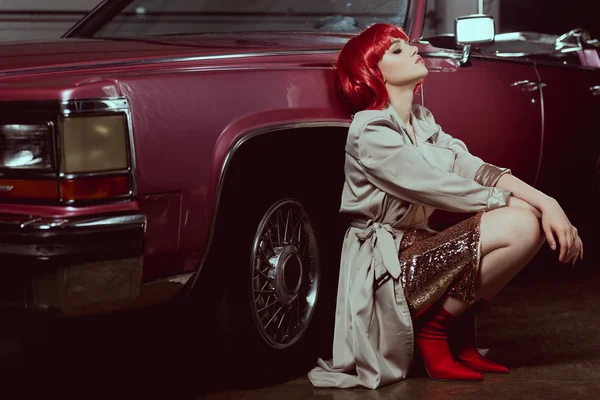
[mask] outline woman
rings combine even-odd
[[[392,25],[375,24],[350,40],[340,52],[336,66],[341,88],[357,110],[350,127],[346,145],[345,178],[341,208],[352,220],[345,236],[341,260],[332,361],[320,361],[308,376],[316,387],[345,387],[360,386],[374,388],[403,379],[406,375],[413,357],[413,347],[420,352],[430,378],[442,380],[483,381],[482,372],[508,372],[507,368],[480,355],[475,346],[475,312],[491,299],[530,261],[546,240],[554,251],[560,245],[559,261],[572,264],[584,255],[582,241],[557,202],[513,176],[510,170],[494,166],[469,153],[464,143],[443,132],[428,109],[412,103],[414,93],[429,72],[404,32]],[[475,213],[475,215],[439,233],[428,228],[428,218],[435,209]]]

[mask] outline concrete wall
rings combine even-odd
[[[0,41],[14,40],[47,39],[58,38],[86,13],[98,4],[101,0],[0,0]]]

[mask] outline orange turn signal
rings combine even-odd
[[[111,198],[125,196],[130,194],[129,176],[115,176],[113,177],[85,178],[78,178],[61,181],[61,201],[84,200],[90,200]]]
[[[0,179],[0,199],[52,199],[56,200],[58,197],[58,185],[56,180],[30,180],[8,179]]]

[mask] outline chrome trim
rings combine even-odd
[[[100,172],[78,173],[72,173],[66,174],[61,172],[58,176],[64,179],[89,178],[98,177],[107,177],[130,174],[131,168],[121,170],[113,171]]]
[[[494,55],[501,58],[518,57],[523,57],[528,55],[528,53],[505,53],[495,52]]]
[[[97,99],[75,100],[63,100],[61,103],[61,110],[63,115],[67,116],[74,113],[79,114],[105,112],[125,111],[129,109],[129,105],[126,98],[119,97],[117,98]]]
[[[562,52],[569,52],[581,50],[586,46],[591,38],[590,37],[589,32],[581,28],[575,28],[564,34],[555,39],[555,50]]]
[[[511,87],[515,87],[525,85],[531,84],[532,82],[528,80],[520,80],[522,81],[517,81],[511,84]]]
[[[73,205],[88,203],[95,200],[74,200],[64,201],[62,195],[60,181],[67,179],[73,179],[83,177],[106,177],[125,174],[128,174],[130,187],[129,193],[123,196],[113,197],[109,199],[99,199],[100,202],[106,201],[117,200],[137,195],[137,186],[136,173],[137,167],[131,110],[129,104],[128,99],[123,97],[115,97],[115,98],[71,100],[65,100],[61,102],[61,108],[62,118],[78,116],[87,116],[96,114],[121,113],[125,115],[128,140],[127,147],[127,154],[129,167],[125,170],[87,173],[67,173],[63,172],[62,165],[59,166],[59,199],[62,204]],[[57,149],[60,161],[62,158],[62,150],[61,146],[62,134],[62,124],[59,123],[59,128],[56,135],[57,139]]]
[[[595,96],[600,95],[600,85],[596,85],[589,88],[589,90],[593,93],[591,94]]]
[[[536,82],[527,80],[520,80],[522,81],[518,81],[511,84],[511,87],[521,87],[522,90],[525,91],[533,92],[538,90],[546,86],[547,86],[545,82],[539,81]]]
[[[447,58],[455,60],[459,60],[462,59],[462,54],[458,54],[453,52],[441,51],[438,51],[434,52],[419,52],[419,55],[430,58]]]
[[[133,128],[132,117],[128,99],[124,97],[53,101],[26,101],[6,103],[11,107],[16,107],[20,109],[26,109],[38,114],[43,115],[48,119],[43,122],[48,125],[51,135],[53,150],[52,160],[53,164],[52,172],[48,171],[20,169],[0,169],[0,178],[9,179],[22,179],[29,180],[42,179],[55,180],[58,185],[58,197],[54,202],[64,205],[76,205],[117,201],[137,195],[137,187],[136,173],[137,166]],[[87,173],[63,173],[62,156],[62,118],[76,116],[105,115],[118,112],[125,116],[128,141],[127,146],[128,168],[116,171],[103,171]],[[129,175],[129,191],[127,195],[106,199],[66,201],[62,200],[61,181],[68,179],[124,175]],[[29,199],[22,199],[23,202],[30,202]],[[31,202],[37,204],[38,200]]]
[[[224,180],[232,159],[236,151],[247,141],[263,134],[279,131],[294,129],[309,128],[349,128],[351,122],[331,121],[321,121],[319,122],[308,122],[290,123],[266,127],[246,134],[237,141],[230,149],[225,157],[221,168],[215,201],[214,203],[212,217],[210,222],[208,238],[206,244],[205,249],[195,274],[194,279],[189,288],[190,293],[195,286],[199,275],[207,259],[209,251],[212,245],[214,238],[216,222],[221,202],[222,190],[224,184]]]
[[[72,66],[72,65],[53,67],[30,68],[30,69],[12,71],[0,73],[0,77],[60,72],[66,72],[74,70],[83,70],[110,67],[122,67],[171,63],[192,62],[214,60],[244,58],[297,55],[316,54],[327,54],[340,52],[341,47],[306,50],[287,50],[249,53],[227,54],[221,54],[206,56],[168,57],[142,60],[97,62],[92,64]]]
[[[21,227],[21,228],[30,223],[40,218],[35,218],[32,216],[19,215],[5,214],[0,214],[0,226],[4,226]]]
[[[461,58],[457,62],[457,66],[460,67],[468,67],[472,64],[470,62],[471,50],[471,46],[472,45],[468,44],[464,46],[463,51]]]
[[[56,119],[56,128],[54,134],[55,151],[56,163],[56,170],[58,171],[57,178],[57,190],[58,202],[62,204],[62,197],[63,197],[61,181],[61,176],[63,167],[63,163],[62,158],[63,158],[62,131],[62,125],[61,120],[59,115]]]
[[[25,287],[25,300],[20,305],[32,310],[57,312],[63,314],[68,313],[63,309],[77,304],[86,306],[86,310],[79,310],[85,313],[93,311],[87,305],[96,307],[122,299],[124,285],[133,291],[127,291],[128,304],[124,308],[131,308],[138,295],[142,276],[147,224],[145,215],[134,211],[125,213],[98,214],[91,216],[56,218],[11,215],[7,214],[0,215],[0,225],[2,244],[1,252],[4,260],[10,263],[28,266],[22,270]]]
[[[28,226],[32,227],[32,229],[43,231],[47,231],[56,228],[61,227],[67,223],[67,220],[53,220],[49,221],[40,219],[33,221],[27,221],[30,223],[25,223],[21,225],[21,228],[24,229]]]
[[[97,11],[104,7],[110,0],[102,0],[89,12],[79,21],[74,25],[66,32],[60,38],[68,38],[71,34],[77,30],[83,25],[91,18],[95,16]]]
[[[28,220],[24,222],[20,223],[19,227],[22,229],[23,229],[32,224],[36,222],[41,220],[43,218],[34,218],[29,220]]]
[[[126,200],[130,200],[134,193],[130,190],[130,192],[124,195],[107,198],[96,199],[82,200],[62,200],[60,205],[78,206],[91,205],[96,204],[100,204],[108,202],[112,203],[116,203],[120,201]]]
[[[539,88],[539,92],[541,112],[541,126],[540,147],[538,157],[538,162],[537,169],[534,180],[534,187],[538,187],[537,186],[539,182],[539,178],[541,171],[543,157],[544,153],[545,137],[545,120],[546,122],[545,113],[545,105],[543,91],[546,85],[545,83]],[[541,84],[541,77],[537,68],[534,68],[538,81],[539,79]]]
[[[500,54],[474,53],[471,54],[471,59],[482,60],[490,60],[522,64],[550,67],[585,70],[592,71],[597,71],[599,68],[575,64],[564,64],[557,61],[552,61],[526,58],[512,57],[504,57]],[[452,53],[454,52],[439,50],[441,51],[423,52],[418,53],[423,57],[430,58],[444,58],[452,60],[460,60],[463,54]]]
[[[10,215],[0,215],[0,225],[6,225],[30,230],[45,231],[58,228],[65,229],[84,229],[88,230],[99,229],[104,229],[108,227],[115,228],[120,228],[132,225],[141,225],[146,223],[146,219],[145,215],[138,213],[132,214],[115,214],[104,216],[77,218],[46,218],[27,216],[17,217]]]
[[[131,214],[129,215],[121,215],[106,217],[91,218],[83,220],[76,220],[66,224],[65,227],[70,228],[97,228],[106,226],[110,225],[115,227],[136,224],[142,224],[146,223],[146,219],[145,215],[141,214]]]
[[[14,187],[15,186],[10,186],[6,185],[8,186],[0,186],[0,192],[10,192]]]
[[[124,111],[126,116],[128,135],[128,154],[129,158],[130,190],[130,196],[137,196],[137,177],[136,179],[137,163],[135,141],[133,130],[133,126],[131,110],[128,104],[128,108]]]

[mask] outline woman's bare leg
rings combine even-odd
[[[505,207],[484,213],[481,220],[481,262],[476,299],[490,299],[498,293],[535,255],[545,241],[545,237],[541,229],[537,217],[530,211],[520,208]],[[455,315],[461,314],[469,308],[469,304],[455,298],[449,297],[444,300],[443,306],[446,310]]]

